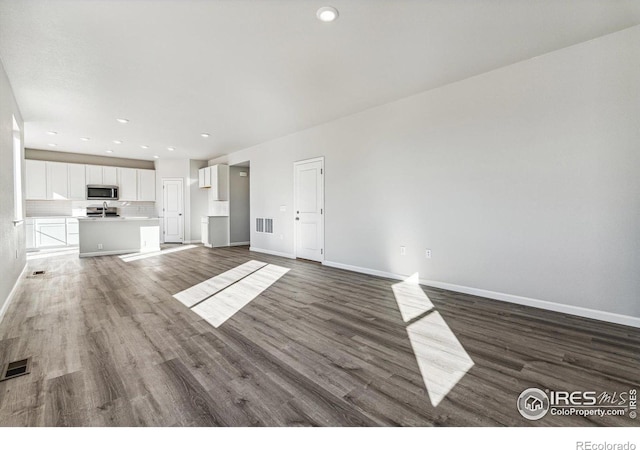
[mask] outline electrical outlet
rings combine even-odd
[[[97,246],[98,250],[102,250],[103,248],[103,244],[97,244]]]
[[[426,249],[425,253],[425,257],[428,259],[431,259],[432,255],[432,253],[431,249]]]
[[[286,212],[286,205],[281,205],[280,208],[280,212]]]
[[[284,239],[284,235],[282,234],[279,235],[280,240],[283,240]]]
[[[405,246],[401,246],[400,249],[400,254],[401,256],[405,256],[406,254],[406,248]]]

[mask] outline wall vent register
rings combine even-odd
[[[4,381],[13,378],[28,374],[30,373],[31,363],[31,357],[28,358],[8,363],[5,367],[3,371],[1,376],[0,381]]]
[[[261,233],[267,233],[272,234],[273,232],[273,219],[271,218],[256,218],[256,232]]]

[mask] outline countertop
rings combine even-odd
[[[126,221],[156,221],[160,219],[157,217],[124,217],[120,216],[120,217],[78,217],[78,220],[83,222],[88,221],[102,221],[100,222],[109,221],[117,222]]]
[[[54,216],[31,216],[25,217],[25,220],[42,219],[74,219],[83,218],[87,216],[73,216],[69,215],[65,216],[58,216],[52,215]]]

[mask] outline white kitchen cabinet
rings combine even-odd
[[[156,201],[156,189],[155,170],[139,169],[137,171],[137,186],[138,192],[137,201]]]
[[[52,247],[75,246],[79,245],[79,226],[78,219],[70,217],[66,218],[49,218],[43,217],[41,218],[29,218],[25,219],[26,248],[30,249]]]
[[[103,185],[103,167],[95,165],[86,165],[86,185]]]
[[[66,200],[69,198],[68,189],[68,168],[66,163],[54,162],[46,162],[46,181],[47,199],[52,200]]]
[[[58,219],[35,219],[35,238],[37,248],[47,247],[66,246],[66,221],[63,217]]]
[[[208,198],[209,202],[214,201],[224,201],[228,200],[228,181],[229,169],[228,165],[218,164],[218,165],[207,167],[210,171],[210,189],[208,193]]]
[[[35,249],[36,247],[35,233],[34,220],[26,218],[25,221],[25,229],[26,245],[26,249]]]
[[[117,184],[119,187],[119,200],[126,201],[135,201],[138,199],[137,178],[137,170],[130,168],[117,168],[118,176],[118,180]]]
[[[221,201],[228,200],[228,186],[229,170],[228,165],[222,164],[201,168],[198,173],[199,177],[199,188],[208,188],[209,201]]]
[[[86,180],[85,165],[81,164],[67,164],[68,174],[68,189],[69,199],[74,200],[86,200]]]
[[[109,166],[86,165],[86,184],[91,185],[117,185],[117,168]]]
[[[201,217],[201,240],[204,246],[212,248],[229,246],[230,239],[229,230],[229,217]]]
[[[28,200],[43,200],[47,199],[47,188],[46,177],[47,173],[46,166],[46,162],[34,160],[26,160],[25,163],[26,185],[26,193],[25,198]]]
[[[210,167],[204,167],[206,168],[201,168],[198,173],[199,177],[199,188],[210,188],[211,186],[211,174]]]
[[[209,225],[208,217],[202,217],[201,220],[201,243],[208,247],[211,247],[210,240],[209,242],[209,238],[208,223]]]
[[[105,185],[109,185],[116,186],[118,182],[117,177],[117,167],[102,166],[103,174],[103,184]]]
[[[78,219],[74,218],[66,218],[66,246],[75,246],[79,245],[79,226]]]

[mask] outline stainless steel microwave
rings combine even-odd
[[[119,190],[118,186],[104,185],[87,185],[87,191],[86,200],[119,200]]]

